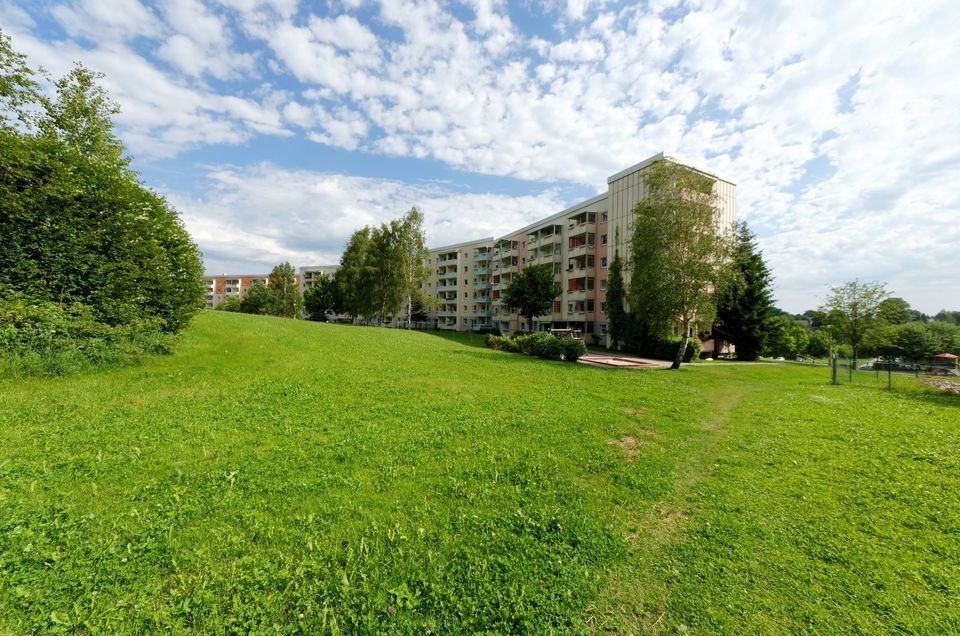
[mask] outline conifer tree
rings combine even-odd
[[[721,296],[718,303],[717,319],[713,331],[719,349],[720,341],[732,343],[736,349],[737,358],[741,360],[756,360],[765,347],[771,330],[771,310],[773,303],[771,287],[772,277],[756,244],[755,236],[744,222],[738,223],[733,256],[733,283]]]

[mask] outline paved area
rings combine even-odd
[[[671,366],[669,362],[660,361],[620,355],[615,356],[611,356],[595,354],[588,354],[578,359],[581,363],[614,368],[662,368]]]

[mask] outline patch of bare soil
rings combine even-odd
[[[642,442],[631,436],[625,436],[617,440],[612,439],[607,440],[607,444],[619,446],[629,457],[634,457],[637,453],[638,447],[642,445]]]
[[[941,379],[928,379],[926,380],[921,380],[921,383],[941,390],[949,394],[956,395],[960,395],[960,381]]]
[[[647,409],[641,407],[641,408],[624,407],[623,412],[627,415],[633,417],[641,417],[647,415]]]

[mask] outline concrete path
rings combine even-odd
[[[670,366],[670,362],[620,355],[605,355],[591,353],[583,356],[578,360],[582,363],[597,366],[616,368],[665,368]]]

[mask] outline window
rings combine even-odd
[[[607,257],[603,256],[605,257],[601,257],[601,267],[603,268],[607,268]]]
[[[607,245],[608,243],[608,238],[607,234],[603,234],[601,237],[601,245]]]
[[[607,284],[607,279],[602,279],[601,281],[601,285],[600,289],[604,291],[606,290]]]
[[[607,212],[603,212],[602,215],[602,221],[603,223],[607,223],[608,221],[608,214]]]
[[[601,305],[601,311],[602,313],[606,313],[606,307],[607,303],[606,302],[602,302]]]
[[[607,323],[602,323],[600,327],[600,329],[601,335],[606,336],[607,334],[607,330],[608,328]]]

